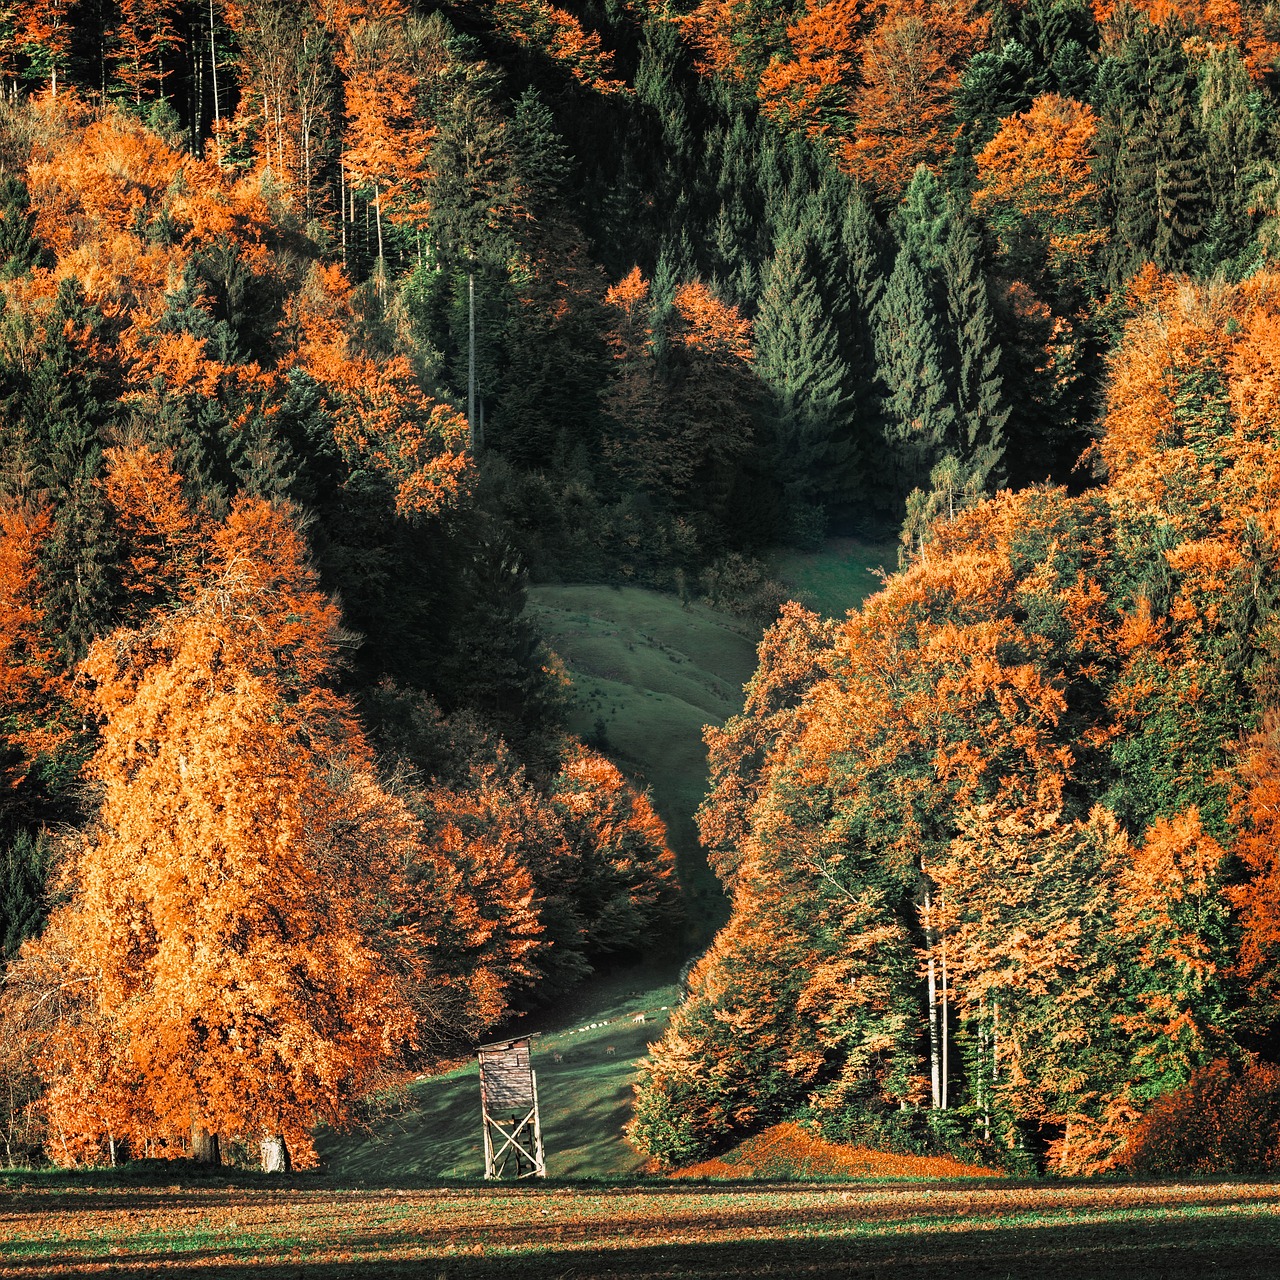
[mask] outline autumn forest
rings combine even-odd
[[[174,1156],[253,1163],[265,1138],[307,1166],[317,1125],[347,1125],[372,1097],[459,1060],[518,1013],[555,1005],[595,970],[652,956],[693,957],[679,1006],[642,1067],[627,1137],[659,1171],[688,1166],[783,1121],[832,1141],[1037,1174],[1274,1171],[1280,1163],[1280,16],[1260,0],[572,0],[13,0],[0,7],[0,1123],[5,1164],[95,1165]],[[697,835],[726,897],[722,929],[700,927],[663,817],[607,736],[570,733],[571,678],[525,608],[529,584],[638,586],[746,618],[762,638],[740,713],[704,730],[709,768]],[[837,536],[892,546],[880,590],[833,617],[791,601],[768,568],[776,550],[817,551]]]

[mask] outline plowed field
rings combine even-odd
[[[1268,1183],[1036,1184],[978,1180],[928,1184],[695,1184],[662,1182],[611,1187],[554,1184],[390,1190],[337,1189],[303,1175],[274,1185],[217,1184],[165,1187],[33,1184],[0,1192],[0,1276],[382,1277],[576,1277],[980,1277],[1262,1277],[1280,1274],[1280,1185]]]

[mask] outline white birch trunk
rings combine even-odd
[[[937,978],[931,912],[932,907],[930,894],[926,892],[924,902],[924,923],[927,954],[928,1021],[929,1027],[932,1107],[939,1110],[941,1104],[941,1063],[938,1019]]]

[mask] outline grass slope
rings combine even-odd
[[[595,741],[603,724],[605,751],[632,779],[651,788],[654,804],[667,825],[686,893],[694,935],[690,946],[703,945],[728,914],[723,895],[700,850],[692,816],[706,789],[707,767],[701,729],[708,723],[719,724],[742,708],[743,686],[754,671],[760,628],[697,603],[683,606],[676,597],[636,587],[557,585],[532,587],[529,592],[529,612],[570,673],[575,693],[570,723],[573,732]]]
[[[560,1029],[537,1034],[533,1054],[549,1175],[560,1177],[587,1177],[631,1174],[639,1170],[645,1161],[625,1140],[621,1131],[628,1118],[637,1064],[665,1028],[669,1009],[677,998],[677,988],[652,985],[655,972],[641,970],[603,979],[591,987],[595,1013],[583,1013]],[[475,1178],[483,1175],[478,1069],[474,1062],[456,1071],[416,1082],[399,1106],[378,1117],[368,1133],[322,1134],[317,1145],[323,1161],[336,1177],[380,1183],[411,1179]],[[522,1030],[537,1030],[532,1019]]]
[[[828,540],[821,549],[807,552],[789,550],[776,552],[768,561],[771,574],[792,592],[794,598],[807,607],[826,616],[842,617],[880,587],[882,570],[894,571],[897,567],[898,543],[891,541],[870,541],[849,537]]]
[[[170,1185],[175,1173],[151,1186],[127,1185],[105,1176],[0,1178],[0,1274],[11,1277],[110,1275],[116,1277],[306,1277],[310,1280],[480,1280],[494,1276],[538,1280],[691,1277],[856,1277],[1087,1280],[1097,1277],[1160,1277],[1199,1280],[1208,1275],[1243,1280],[1273,1275],[1280,1242],[1280,1192],[1274,1183],[1185,1182],[1173,1184],[886,1183],[555,1185],[364,1189],[303,1175]]]
[[[635,780],[649,787],[676,854],[691,916],[690,950],[702,947],[726,917],[728,904],[697,843],[693,814],[705,791],[707,771],[702,726],[721,723],[742,708],[743,686],[754,671],[759,628],[744,620],[642,588],[560,584],[529,589],[529,612],[572,675],[574,696],[570,727],[583,737],[596,737],[602,723],[607,753]],[[596,978],[567,1003],[522,1023],[520,1029],[540,1031],[534,1051],[549,1171],[567,1177],[626,1175],[639,1169],[643,1160],[623,1139],[638,1062],[666,1025],[664,1007],[675,1003],[678,960]],[[365,1134],[322,1136],[321,1156],[338,1177],[372,1179],[476,1177],[482,1170],[477,1068],[472,1064],[448,1074],[418,1081],[396,1107],[376,1116]],[[874,547],[840,542],[826,552],[788,558],[797,590],[821,582],[827,598],[856,605],[878,582],[865,566],[876,558]],[[631,1021],[642,1010],[645,1023]]]

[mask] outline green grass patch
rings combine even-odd
[[[810,552],[783,550],[775,552],[769,559],[770,573],[793,593],[795,599],[809,608],[825,616],[841,617],[881,587],[880,570],[894,571],[897,567],[898,544],[894,541],[873,542],[850,537],[829,540],[821,549]]]
[[[698,844],[693,814],[706,791],[707,765],[701,730],[707,723],[719,724],[742,709],[743,686],[755,669],[759,627],[696,603],[683,605],[676,597],[636,587],[557,585],[530,588],[529,612],[574,680],[570,729],[591,740],[603,725],[605,751],[633,780],[651,789],[654,805],[666,823],[688,903],[692,929],[690,948],[701,947],[727,916],[726,902]]]
[[[673,985],[611,992],[613,1000],[596,1004],[594,1013],[560,1009],[560,1028],[540,1033],[534,1041],[533,1065],[536,1073],[548,1174],[557,1177],[625,1176],[639,1171],[645,1161],[625,1140],[622,1130],[631,1113],[632,1088],[640,1061],[664,1029],[678,990]],[[473,1063],[448,1074],[422,1079],[411,1086],[406,1097],[374,1120],[367,1132],[321,1135],[318,1145],[322,1159],[335,1178],[375,1183],[480,1177],[484,1170],[477,1066]],[[631,978],[638,983],[648,976],[646,971],[632,971]],[[594,988],[595,993],[608,992],[609,979]],[[520,1030],[537,1030],[537,1019]],[[565,1012],[578,1012],[578,1016],[564,1022]]]

